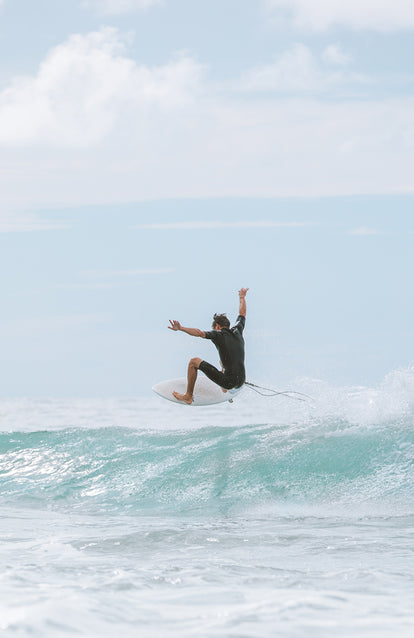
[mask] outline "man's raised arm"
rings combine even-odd
[[[205,332],[198,329],[182,327],[180,323],[178,321],[174,320],[170,320],[170,324],[171,324],[168,328],[174,331],[182,331],[192,336],[198,337],[205,338]]]
[[[245,298],[248,290],[250,289],[248,288],[241,288],[239,291],[239,315],[245,317],[246,317],[246,302]]]

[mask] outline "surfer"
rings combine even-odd
[[[246,295],[249,288],[241,288],[239,292],[239,313],[235,325],[230,329],[230,322],[225,314],[214,314],[212,326],[212,330],[207,332],[193,328],[184,328],[177,320],[171,320],[168,328],[174,331],[182,331],[192,336],[209,339],[214,343],[219,353],[222,372],[211,364],[197,357],[191,359],[188,366],[187,385],[187,390],[184,395],[174,391],[173,396],[178,400],[191,405],[193,398],[193,393],[199,369],[212,381],[221,387],[224,392],[233,388],[239,388],[245,383],[244,346],[243,332],[245,324],[246,310]]]

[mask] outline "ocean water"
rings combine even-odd
[[[62,636],[113,637],[268,637],[337,636],[369,637],[414,636],[414,369],[391,372],[377,388],[337,388],[316,380],[298,380],[294,388],[314,397],[306,404],[282,398],[263,398],[246,389],[233,403],[205,408],[178,406],[156,397],[128,400],[0,400],[0,636],[54,638]]]

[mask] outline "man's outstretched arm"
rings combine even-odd
[[[248,290],[250,289],[248,288],[241,288],[239,291],[239,315],[245,317],[246,317],[246,302],[245,298]]]
[[[182,327],[180,323],[178,321],[174,320],[170,320],[170,324],[171,324],[168,328],[174,331],[182,331],[192,336],[198,337],[205,338],[205,332],[198,329]]]

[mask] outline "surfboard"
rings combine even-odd
[[[192,406],[204,406],[216,404],[224,402],[232,401],[234,397],[242,388],[233,389],[225,392],[216,384],[204,376],[200,375],[197,379],[194,391]],[[161,397],[170,401],[183,405],[189,405],[181,401],[178,401],[171,392],[176,391],[182,394],[186,392],[187,380],[185,377],[161,382],[153,386],[152,390]]]

